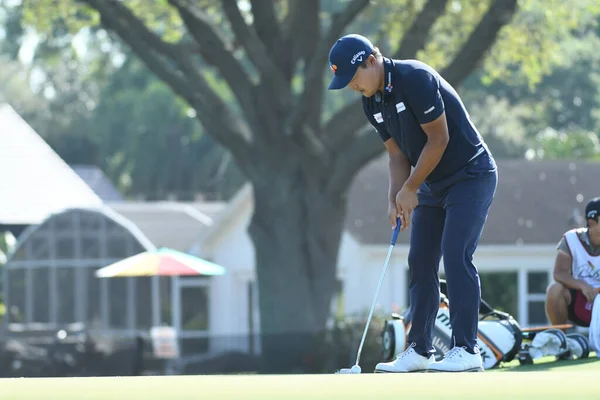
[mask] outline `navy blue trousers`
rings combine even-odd
[[[415,350],[422,354],[435,352],[432,343],[432,334],[440,303],[439,272],[439,263],[443,256],[448,293],[454,346],[465,346],[469,352],[474,352],[477,340],[478,318],[481,295],[479,275],[477,269],[472,260],[482,232],[497,186],[497,168],[491,153],[485,152],[473,160],[463,169],[442,181],[430,184],[423,184],[418,192],[419,204],[414,210],[411,225],[410,249],[408,260],[410,276],[409,283],[409,292],[412,323],[407,342],[415,344]]]

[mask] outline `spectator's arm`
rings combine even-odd
[[[571,252],[568,244],[566,240],[563,236],[557,246],[557,250],[562,251],[571,256]]]
[[[555,281],[560,283],[564,286],[568,288],[580,290],[585,283],[582,281],[576,280],[572,275],[572,259],[571,255],[561,250],[559,250],[556,255],[553,276]]]

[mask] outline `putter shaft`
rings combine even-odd
[[[372,303],[368,318],[367,320],[358,351],[355,365],[359,364],[361,353],[372,316],[378,297],[381,288],[391,256],[394,245],[395,244],[391,244],[389,248],[388,252],[376,291],[374,299]]]

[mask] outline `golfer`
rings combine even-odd
[[[394,228],[399,216],[403,230],[410,226],[410,250],[408,259],[410,275],[409,290],[412,324],[408,337],[408,348],[393,361],[376,365],[376,372],[452,371],[483,371],[482,361],[477,344],[477,330],[481,291],[478,271],[472,260],[488,215],[497,186],[497,169],[494,159],[470,118],[460,98],[451,85],[427,64],[414,60],[396,60],[387,58],[364,36],[354,34],[341,37],[330,50],[329,63],[334,76],[329,86],[330,91],[347,87],[363,95],[363,108],[367,118],[385,145],[389,156],[389,220]],[[453,347],[440,362],[435,362],[432,333],[440,302],[439,264],[443,255],[449,299]]]

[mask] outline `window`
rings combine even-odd
[[[7,274],[8,284],[8,293],[10,305],[7,311],[10,313],[10,322],[21,323],[25,322],[26,277],[26,269],[10,269]]]
[[[526,298],[527,302],[528,317],[526,323],[532,326],[546,325],[549,322],[545,312],[545,304],[546,290],[548,286],[550,278],[550,272],[543,271],[539,272],[527,272],[527,294]]]
[[[538,293],[545,294],[548,284],[548,272],[528,272],[528,293],[533,294]]]
[[[209,288],[206,286],[185,286],[181,288],[181,324],[182,330],[195,331],[201,331],[208,330],[209,322]]]
[[[141,277],[139,278],[135,278],[135,295],[136,317],[136,327],[139,329],[148,329],[152,324],[152,277]]]
[[[101,221],[102,215],[93,213],[83,213],[80,218],[80,227],[82,234],[90,234],[97,235],[101,228]]]
[[[101,294],[100,285],[102,280],[96,277],[95,273],[98,268],[86,268],[85,271],[87,286],[87,310],[85,311],[86,315],[86,323],[90,325],[90,328],[94,328],[97,329],[103,327],[102,321],[101,304]]]
[[[160,305],[160,323],[166,323],[170,325],[172,321],[172,299],[171,295],[172,291],[171,280],[173,278],[167,277],[159,277]]]
[[[70,260],[75,258],[75,244],[72,235],[66,235],[62,234],[62,235],[55,237],[56,247],[56,251],[57,259],[66,260]]]
[[[84,234],[81,240],[81,257],[84,259],[93,259],[100,258],[100,254],[99,241],[97,236],[95,235]]]
[[[27,283],[32,285],[32,306],[33,314],[30,318],[31,322],[50,322],[50,307],[51,305],[49,301],[50,295],[50,270],[47,267],[31,269],[29,273],[32,273],[32,280]]]
[[[75,268],[56,268],[57,283],[56,287],[57,291],[57,323],[70,323],[75,322],[75,301],[81,301],[81,299],[76,299],[75,292]]]
[[[128,317],[127,312],[127,278],[109,278],[107,281],[109,289],[108,290],[109,314],[109,326],[112,328],[118,328],[123,329],[128,327],[127,318]]]
[[[480,273],[481,294],[483,299],[493,308],[509,313],[516,318],[518,311],[518,277],[516,272],[492,272],[488,273]]]
[[[51,220],[52,225],[53,223],[53,228],[55,232],[72,232],[75,226],[74,221],[74,212],[66,212],[68,213],[61,214]]]
[[[25,257],[29,260],[45,260],[49,259],[49,241],[47,236],[39,232],[35,232],[29,240],[25,244],[26,252]]]
[[[14,263],[7,272],[8,297],[7,302],[7,313],[9,323],[52,323],[65,324],[82,321],[91,329],[127,329],[135,326],[139,329],[148,329],[152,324],[153,307],[151,278],[122,278],[100,279],[95,276],[95,272],[109,263],[138,253],[144,250],[133,234],[103,214],[77,209],[53,216],[40,226],[33,229],[19,245],[18,258],[10,259]],[[161,278],[163,322],[171,323],[170,298],[171,282],[170,278]],[[193,326],[205,326],[207,322],[206,306],[201,304],[200,311],[194,309],[193,305],[186,313],[187,323]],[[197,294],[183,293],[202,304],[207,300]]]
[[[535,326],[538,325],[545,325],[548,323],[547,318],[545,311],[545,301],[528,301],[528,307],[529,325]]]
[[[129,256],[127,246],[129,240],[125,237],[121,235],[109,235],[107,242],[107,249],[108,257],[118,259],[125,258]]]

